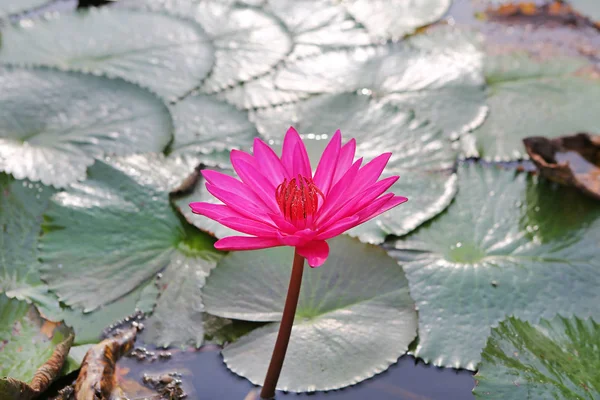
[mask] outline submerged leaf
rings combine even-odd
[[[46,390],[55,379],[59,377],[68,356],[74,337],[72,333],[63,325],[52,323],[41,318],[34,307],[24,302],[9,299],[5,296],[0,294],[0,358],[0,397],[4,400],[27,400],[37,397]]]
[[[416,316],[402,268],[382,250],[374,246],[362,244],[344,235],[330,240],[331,256],[323,266],[317,269],[306,268],[290,344],[278,388],[295,392],[336,389],[357,383],[385,370],[405,352],[416,334]],[[211,273],[204,290],[204,299],[207,311],[218,316],[243,320],[271,322],[246,335],[223,350],[224,361],[231,370],[257,384],[262,383],[274,344],[284,303],[293,251],[289,247],[257,251],[232,253],[223,259]]]
[[[2,45],[0,49],[0,61],[16,64],[52,65],[63,69],[79,70],[123,78],[148,88],[169,100],[175,100],[197,86],[209,74],[214,62],[214,51],[209,38],[199,25],[194,22],[159,13],[103,7],[31,21],[26,24],[11,25],[2,30]]]
[[[477,384],[474,390],[475,397],[483,399],[520,400],[528,398],[565,400],[578,399],[595,399],[600,397],[600,377],[599,372],[600,358],[596,350],[600,345],[600,325],[591,319],[567,318],[557,316],[550,320],[542,320],[535,325],[510,317],[493,330],[482,355],[482,363],[476,376]]]
[[[107,154],[123,155],[140,152],[162,151],[171,138],[172,122],[168,110],[159,99],[136,86],[118,79],[109,79],[71,72],[62,72],[43,68],[25,69],[7,67],[0,69],[0,170],[10,173],[18,179],[27,179],[58,187],[64,187],[71,183],[85,178],[86,169],[95,159]]]
[[[153,282],[157,273],[170,268],[187,268],[197,274],[206,276],[215,263],[216,252],[210,239],[182,221],[170,204],[169,195],[195,168],[195,164],[188,165],[177,159],[167,159],[154,155],[144,155],[96,162],[89,170],[89,179],[55,195],[46,215],[47,220],[41,242],[42,273],[44,279],[64,304],[76,308],[82,308],[87,312],[110,306],[113,302],[127,299],[129,310],[114,309],[118,312],[133,313],[136,305]],[[191,298],[200,297],[199,287],[187,294]],[[189,323],[194,323],[193,315],[189,315]],[[160,285],[169,285],[170,281],[162,281]],[[157,293],[150,290],[150,295],[155,297]],[[140,289],[135,297],[129,296]],[[168,344],[154,336],[162,344]],[[171,314],[170,318],[181,318]],[[169,320],[162,320],[166,326]]]
[[[475,370],[490,329],[507,315],[514,315],[528,321],[551,317],[558,313],[600,316],[597,304],[600,298],[597,288],[600,283],[600,261],[597,256],[598,240],[600,232],[600,205],[575,190],[556,186],[521,173],[476,165],[464,165],[458,171],[460,191],[446,212],[394,245],[396,249],[390,254],[401,261],[410,283],[410,290],[419,310],[419,343],[413,354],[435,365]]]

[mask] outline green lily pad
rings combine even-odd
[[[318,269],[305,268],[302,288],[290,343],[278,386],[280,390],[298,392],[336,389],[357,383],[385,370],[406,352],[409,344],[416,336],[416,316],[402,268],[380,248],[363,244],[344,235],[330,241],[330,255],[327,262]],[[270,323],[249,333],[223,349],[224,361],[232,371],[247,378],[255,384],[262,384],[273,348],[285,299],[293,253],[290,247],[248,252],[234,252],[222,259],[217,268],[212,271],[204,290],[204,300],[207,312],[222,317]]]
[[[600,122],[600,115],[588,106],[600,96],[600,82],[576,72],[590,64],[583,59],[558,59],[537,61],[521,53],[490,57],[487,61],[486,77],[488,81],[487,102],[490,108],[489,116],[481,127],[474,131],[479,155],[487,159],[506,160],[527,158],[522,142],[525,137],[538,135],[552,138],[576,132],[596,132]]]
[[[350,16],[341,3],[325,0],[269,0],[267,9],[280,19],[293,37],[294,49],[287,59],[292,59],[320,52],[329,48],[338,48],[361,46],[372,44],[373,39],[365,28]]]
[[[0,0],[0,18],[14,14],[20,13],[46,4],[49,0]]]
[[[124,155],[139,152],[162,151],[171,138],[172,122],[168,110],[159,99],[136,86],[118,79],[109,79],[72,72],[63,72],[41,68],[28,70],[8,67],[0,70],[0,170],[11,174],[18,179],[28,179],[61,188],[86,177],[86,167],[93,163],[95,158],[108,154]]]
[[[0,50],[0,61],[23,65],[39,64],[55,66],[64,69],[77,70],[120,77],[148,88],[169,100],[174,100],[196,87],[210,72],[214,62],[214,52],[210,39],[197,23],[161,13],[109,8],[92,9],[8,26],[2,30],[2,46]]]
[[[182,221],[170,204],[169,195],[197,166],[155,155],[144,155],[96,162],[89,170],[88,180],[54,196],[47,212],[41,240],[42,277],[65,305],[89,312],[110,305],[137,290],[142,290],[127,304],[149,303],[141,297],[158,272],[186,264],[188,269],[205,276],[213,265],[216,254],[210,239]],[[198,290],[186,296],[201,296]],[[134,309],[120,311],[131,315]],[[172,313],[172,318],[184,318]],[[166,288],[170,282],[162,281]],[[161,307],[161,297],[157,306]]]
[[[478,39],[473,33],[452,28],[443,28],[414,37],[404,42],[378,47],[359,48],[347,51],[330,51],[314,57],[308,57],[283,67],[277,76],[275,83],[280,89],[318,94],[323,93],[359,92],[377,98],[386,97],[398,108],[415,111],[419,119],[427,119],[441,127],[450,136],[457,136],[475,128],[482,123],[487,111],[483,86],[483,56]]]
[[[359,22],[365,26],[373,36],[381,38],[388,38],[397,39],[414,32],[417,28],[434,23],[444,15],[451,5],[452,0],[419,0],[408,2],[397,0],[347,0],[343,3],[355,20]]]
[[[214,160],[209,154],[227,152],[234,148],[251,148],[254,137],[258,136],[255,127],[248,119],[247,113],[240,111],[228,104],[218,101],[213,96],[198,95],[190,96],[174,105],[171,109],[175,126],[174,140],[171,147],[173,155],[191,157],[199,163],[204,161],[207,155]]]
[[[27,400],[37,396],[48,388],[51,382],[59,376],[67,358],[74,337],[65,326],[47,322],[40,317],[33,306],[0,294],[0,352],[0,397],[4,400]],[[38,372],[39,367],[45,368]]]
[[[600,325],[591,319],[567,318],[558,316],[550,320],[542,320],[535,325],[510,317],[494,328],[482,355],[482,362],[476,378],[478,384],[474,391],[476,398],[509,400],[534,399],[555,399],[560,400],[583,399],[596,399],[600,397],[600,378],[599,374],[600,358],[596,350],[600,345]]]
[[[37,250],[38,236],[41,232],[42,216],[48,205],[50,197],[55,191],[38,183],[26,181],[18,181],[8,175],[0,173],[0,293],[4,293],[7,297],[30,302],[39,302],[48,297],[47,287],[41,280],[39,274],[40,263],[37,258]]]
[[[535,322],[540,318],[551,318],[557,313],[598,316],[600,312],[597,306],[599,300],[600,266],[597,241],[600,233],[600,205],[573,189],[557,186],[526,174],[473,164],[461,166],[458,173],[458,194],[445,213],[405,238],[397,241],[391,254],[402,263],[410,283],[410,290],[419,310],[419,343],[413,354],[438,366],[475,369],[480,360],[480,353],[492,327],[509,315]]]
[[[568,3],[572,5],[575,10],[580,12],[589,18],[594,22],[600,22],[600,5],[597,1],[593,0],[569,0]]]

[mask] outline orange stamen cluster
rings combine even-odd
[[[319,194],[323,199],[323,194],[309,177],[299,176],[290,180],[285,179],[276,189],[276,199],[280,209],[287,220],[295,224],[299,222],[304,222],[317,211],[318,205],[318,198]]]

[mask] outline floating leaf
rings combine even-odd
[[[600,82],[577,72],[589,65],[582,59],[558,59],[537,61],[523,54],[506,55],[489,57],[487,62],[488,98],[487,102],[490,108],[490,113],[484,124],[474,132],[480,155],[486,159],[505,160],[522,158],[524,154],[522,141],[525,137],[537,135],[553,138],[569,133],[582,132],[595,132],[600,123],[600,115],[588,106],[600,96]]]
[[[416,334],[416,316],[402,269],[378,247],[362,244],[350,238],[342,236],[330,241],[331,255],[326,263],[318,269],[306,268],[290,344],[279,382],[278,389],[296,392],[335,389],[357,383],[385,370],[405,352]],[[257,384],[262,383],[274,344],[285,298],[293,250],[285,247],[251,252],[235,252],[224,258],[212,272],[204,289],[204,301],[208,312],[223,317],[270,323],[249,333],[223,350],[224,361],[231,370]]]
[[[65,326],[49,322],[42,319],[33,307],[24,302],[17,301],[0,294],[0,352],[0,397],[4,400],[29,400],[44,392],[59,375],[66,361],[74,337]]]
[[[569,0],[568,2],[578,11],[582,13],[593,21],[597,24],[600,23],[600,5],[597,1],[593,0]]]
[[[197,23],[163,14],[136,10],[105,8],[92,9],[33,21],[24,21],[17,25],[11,25],[2,30],[2,46],[0,50],[0,61],[21,64],[41,64],[120,77],[148,88],[170,100],[176,99],[197,86],[209,74],[214,62],[214,51],[209,38]]]
[[[451,5],[451,0],[417,0],[409,2],[398,0],[347,0],[341,4],[344,4],[354,19],[366,26],[370,33],[374,36],[382,38],[390,38],[394,39],[402,37],[413,32],[418,28],[435,22],[443,16]]]
[[[26,11],[46,4],[49,0],[0,0],[0,18],[14,14]]]
[[[205,95],[190,96],[174,105],[171,109],[175,126],[174,140],[171,146],[173,155],[182,156],[191,156],[199,163],[204,161],[205,155],[216,152],[228,151],[234,148],[250,148],[254,137],[258,135],[254,126],[248,119],[247,114],[236,109],[232,106]]]
[[[490,329],[508,314],[530,321],[551,317],[558,313],[576,313],[583,316],[600,314],[597,306],[600,264],[598,257],[598,239],[600,231],[600,205],[575,190],[556,186],[521,173],[466,164],[459,169],[459,192],[447,211],[403,240],[397,241],[392,255],[401,261],[410,283],[410,291],[419,309],[419,342],[414,355],[439,366],[475,369]]]
[[[359,92],[377,98],[392,94],[389,98],[399,109],[414,110],[420,119],[427,119],[442,127],[449,136],[460,135],[480,125],[486,114],[482,67],[483,57],[478,41],[471,32],[445,28],[412,38],[405,42],[380,47],[360,48],[349,51],[331,51],[315,57],[309,57],[285,66],[278,74],[275,82],[278,87],[285,90],[313,93],[324,93]]]
[[[60,301],[71,307],[83,308],[86,313],[119,300],[136,290],[151,284],[156,274],[171,265],[206,275],[215,262],[212,241],[181,221],[169,201],[169,194],[195,168],[195,164],[187,165],[176,159],[167,159],[154,155],[145,155],[116,159],[108,162],[98,161],[89,170],[89,177],[87,181],[73,185],[66,191],[55,195],[46,215],[47,220],[41,242],[42,274],[51,289],[58,294]],[[201,296],[198,290],[188,296]],[[141,298],[137,294],[135,302]]]
[[[109,154],[128,154],[139,152],[162,151],[171,138],[172,122],[167,109],[160,100],[136,86],[117,79],[109,79],[76,73],[39,69],[26,70],[15,68],[0,69],[0,170],[10,173],[18,179],[29,179],[58,187],[62,187],[85,178],[86,168],[94,162],[94,158]],[[9,40],[3,36],[3,41]]]
[[[529,398],[566,400],[575,399],[594,399],[600,397],[600,378],[598,374],[600,359],[596,350],[600,345],[600,325],[590,319],[583,320],[576,317],[566,318],[558,316],[550,320],[541,320],[536,326],[510,317],[492,330],[492,334],[482,355],[482,362],[478,373],[475,377],[478,382],[474,392],[477,398],[487,399],[518,400]]]
[[[600,200],[600,156],[600,135],[593,136],[583,133],[551,140],[544,137],[530,137],[523,140],[527,153],[540,171],[541,175],[561,184],[573,186],[593,197]]]
[[[34,183],[27,181],[17,181],[8,175],[0,173],[0,293],[4,293],[7,297],[37,303],[46,301],[50,296],[47,292],[47,287],[41,280],[39,276],[39,269],[40,265],[37,259],[37,250],[38,236],[41,231],[42,215],[48,205],[49,198],[55,191],[38,183]]]

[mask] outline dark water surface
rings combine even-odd
[[[359,384],[342,390],[312,394],[278,393],[277,400],[362,400],[366,399],[383,400],[466,400],[475,398],[470,391],[474,388],[475,381],[470,371],[439,368],[426,365],[421,362],[417,363],[413,357],[405,356],[385,372]],[[180,353],[175,352],[172,359],[168,361],[157,361],[153,363],[141,362],[131,358],[124,358],[119,363],[120,369],[128,371],[127,378],[140,382],[144,373],[153,375],[174,372],[182,373],[183,386],[189,399],[208,400],[232,400],[257,399],[257,397],[248,394],[255,388],[250,382],[230,372],[222,361],[218,347],[207,346],[200,350]]]

